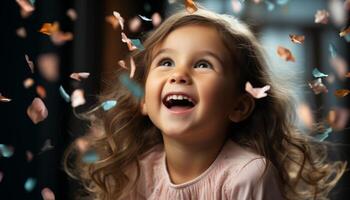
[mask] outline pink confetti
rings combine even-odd
[[[270,88],[270,85],[267,85],[261,88],[253,88],[253,86],[249,83],[251,82],[247,82],[245,86],[245,90],[255,98],[258,99],[262,98],[267,96],[266,90],[267,92]]]
[[[34,73],[34,63],[32,62],[27,54],[25,54],[25,58],[28,65],[32,73]]]
[[[130,78],[133,78],[136,70],[136,67],[133,57],[130,57]]]
[[[41,194],[43,199],[46,200],[55,200],[55,196],[51,189],[50,189],[46,187],[47,188],[42,189]]]
[[[73,40],[73,34],[69,32],[66,32],[58,31],[50,35],[51,40],[54,44],[59,46],[64,44],[69,41]]]
[[[328,22],[329,14],[330,13],[325,10],[317,10],[316,14],[315,15],[315,23],[327,24]]]
[[[124,30],[124,20],[121,16],[120,13],[119,13],[115,11],[113,11],[113,16],[117,19],[119,24],[121,28],[121,30]]]
[[[59,77],[59,59],[57,55],[53,53],[47,53],[40,55],[38,59],[38,64],[39,70],[44,78],[49,81],[56,81]]]
[[[122,68],[128,69],[124,60],[119,60],[118,63]]]
[[[34,124],[36,124],[42,121],[47,118],[48,114],[48,111],[45,105],[41,99],[39,98],[35,98],[32,103],[27,109],[27,114],[31,120],[32,120]]]
[[[73,9],[71,8],[67,10],[66,15],[73,21],[75,21],[77,18],[78,17],[76,11]]]
[[[11,99],[10,99],[4,96],[0,93],[0,102],[9,102],[13,100]]]
[[[71,78],[75,80],[80,81],[83,79],[85,79],[89,77],[90,73],[86,72],[81,72],[77,73],[73,73],[70,75],[70,79]]]
[[[28,78],[24,80],[23,83],[24,87],[27,89],[33,86],[34,82],[35,81],[31,78]]]
[[[81,89],[78,89],[74,90],[71,96],[71,104],[73,108],[77,107],[81,105],[85,104],[84,91]]]
[[[162,21],[162,19],[161,15],[157,12],[155,12],[152,16],[152,23],[154,27],[156,27],[160,25]]]
[[[21,10],[21,16],[24,18],[28,17],[35,9],[35,7],[31,4],[29,0],[16,0],[17,4],[20,6]]]
[[[121,34],[122,36],[122,42],[127,43],[127,44],[129,51],[132,51],[137,49],[138,48],[134,45],[133,44],[131,40],[125,35],[126,34],[122,32]]]
[[[90,145],[88,140],[82,137],[79,138],[75,140],[75,144],[78,149],[81,153],[83,153],[87,151]]]
[[[138,18],[140,17],[135,17],[131,19],[128,24],[129,26],[129,30],[132,32],[137,32],[140,28],[142,23],[140,19]]]
[[[16,29],[16,35],[21,38],[26,38],[27,34],[26,29],[23,27],[19,27],[21,28]]]

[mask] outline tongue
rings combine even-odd
[[[175,111],[183,111],[193,108],[190,106],[172,106],[170,109],[170,110]]]

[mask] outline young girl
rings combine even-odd
[[[180,12],[170,17],[143,42],[146,49],[135,54],[137,68],[133,79],[144,87],[144,95],[141,99],[135,98],[129,90],[117,78],[115,84],[101,96],[100,103],[112,99],[118,100],[117,106],[106,112],[95,113],[92,122],[93,132],[100,134],[90,134],[84,138],[89,142],[89,149],[97,152],[100,159],[94,163],[87,164],[81,161],[81,154],[73,144],[66,156],[65,167],[69,174],[81,180],[91,198],[96,199],[232,199],[236,200],[255,199],[324,199],[335,185],[344,171],[345,163],[327,161],[326,149],[321,144],[298,132],[294,124],[294,107],[290,97],[271,76],[270,72],[264,60],[260,45],[247,27],[232,17],[200,9],[194,13]],[[245,90],[248,81],[254,87],[271,86],[266,97],[261,98]],[[72,163],[71,155],[77,155]],[[118,74],[123,72],[122,68]]]

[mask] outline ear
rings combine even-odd
[[[148,115],[147,108],[144,98],[142,98],[140,102],[140,106],[141,112],[143,115]]]
[[[229,116],[229,119],[234,122],[237,123],[242,121],[249,117],[255,107],[255,101],[252,96],[251,96],[246,93],[244,94],[242,94],[238,99],[238,100],[234,106]]]

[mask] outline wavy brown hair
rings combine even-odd
[[[283,190],[282,192],[286,199],[326,199],[329,193],[344,172],[346,163],[338,161],[334,163],[328,159],[326,145],[303,133],[299,132],[295,124],[295,104],[288,90],[284,89],[268,68],[260,45],[250,30],[243,24],[231,16],[218,14],[200,9],[192,14],[182,11],[171,16],[159,27],[151,33],[144,43],[145,50],[137,52],[133,56],[138,66],[133,80],[143,87],[148,73],[154,50],[167,36],[171,32],[180,27],[193,24],[209,26],[215,28],[230,54],[233,63],[227,63],[232,66],[239,91],[244,94],[245,83],[248,81],[257,87],[268,85],[272,86],[267,97],[256,100],[256,106],[249,118],[237,124],[232,124],[229,137],[242,146],[251,148],[258,154],[265,157],[270,163],[276,167]],[[129,191],[128,187],[135,184],[140,173],[138,161],[139,157],[156,144],[162,143],[162,137],[158,128],[154,126],[148,117],[141,114],[140,107],[140,99],[135,98],[129,90],[116,78],[112,84],[100,95],[99,103],[112,99],[118,100],[117,106],[107,112],[97,111],[90,117],[93,132],[100,134],[87,134],[84,138],[90,143],[89,148],[97,152],[101,160],[91,164],[87,164],[81,161],[82,154],[73,143],[65,153],[64,166],[69,175],[80,180],[90,197],[94,199],[116,199],[120,198]],[[121,77],[125,70],[119,69],[114,77]],[[133,178],[127,174],[136,174]]]

